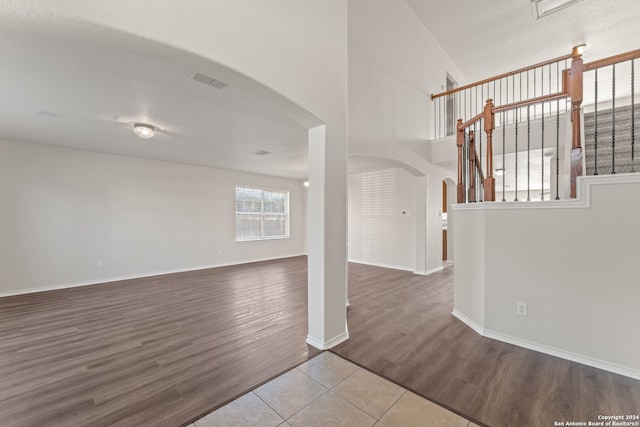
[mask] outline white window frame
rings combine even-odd
[[[290,190],[259,187],[251,185],[235,185],[236,212],[235,216],[236,222],[236,242],[258,241],[269,240],[286,239],[290,238]],[[261,193],[261,207],[260,212],[238,212],[238,190],[239,188],[262,192]],[[260,236],[243,237],[239,237],[238,228],[239,214],[251,214],[260,216]],[[274,236],[265,236],[265,217],[271,215],[280,215],[286,217],[285,234]],[[265,193],[279,193],[285,195],[285,212],[281,213],[273,212],[265,212]]]

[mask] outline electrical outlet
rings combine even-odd
[[[97,268],[102,268],[104,266],[104,262],[103,259],[98,259],[96,264]]]
[[[517,302],[516,313],[517,314],[523,316],[528,316],[528,304],[524,302]]]

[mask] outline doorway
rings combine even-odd
[[[454,262],[454,244],[453,240],[454,226],[454,218],[451,214],[450,216],[451,210],[450,206],[456,203],[456,183],[452,178],[448,177],[442,181],[442,208],[441,212],[442,226],[442,260],[448,264]]]
[[[442,260],[446,262],[448,258],[447,237],[448,226],[447,201],[447,184],[443,179],[442,184],[442,209],[441,213],[442,221]]]

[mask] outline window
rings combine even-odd
[[[289,192],[282,190],[268,190],[236,186],[236,241],[261,240],[289,237]]]

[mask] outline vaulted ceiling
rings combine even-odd
[[[639,48],[640,44],[637,28],[640,23],[640,3],[636,0],[584,0],[558,12],[538,20],[533,15],[530,0],[407,0],[418,16],[469,80],[476,81],[526,66],[571,53],[571,48],[584,42],[588,45],[584,57],[586,61],[598,59]]]

